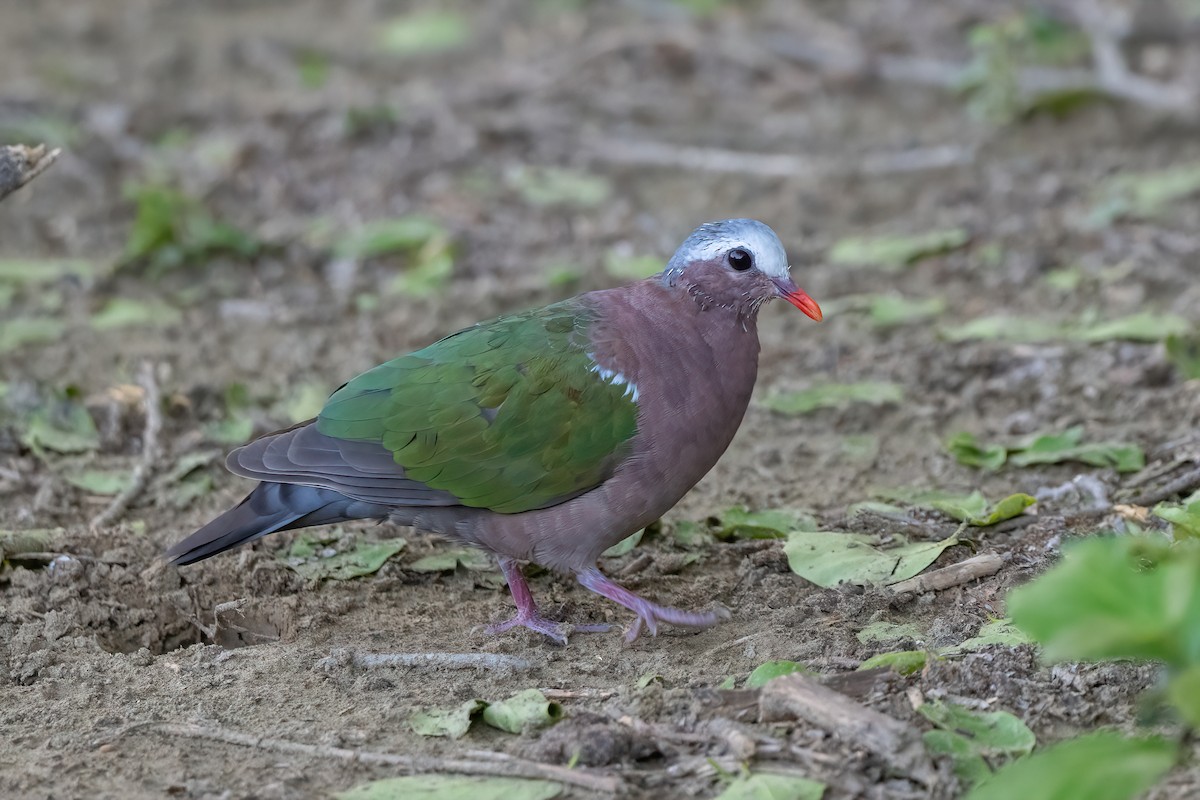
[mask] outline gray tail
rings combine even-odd
[[[185,565],[199,561],[274,532],[365,518],[381,518],[387,515],[387,507],[355,500],[330,489],[293,484],[264,482],[259,484],[240,504],[222,514],[168,550],[166,557],[172,564]]]

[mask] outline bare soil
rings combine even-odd
[[[5,353],[0,372],[13,408],[70,385],[79,388],[101,425],[100,465],[134,465],[142,446],[143,411],[127,391],[142,360],[152,360],[166,401],[160,473],[186,455],[218,448],[206,435],[229,384],[245,384],[255,407],[255,434],[286,424],[280,405],[307,383],[333,388],[359,371],[482,318],[618,282],[602,268],[609,253],[665,257],[697,222],[734,216],[761,217],[782,234],[799,283],[821,302],[868,291],[947,299],[946,323],[1002,311],[1054,320],[1150,310],[1200,318],[1200,204],[1182,203],[1162,220],[1086,231],[1077,224],[1099,179],[1117,169],[1154,169],[1200,158],[1196,131],[1111,104],[995,129],[970,118],[955,98],[924,88],[822,78],[763,46],[778,32],[803,32],[817,10],[878,45],[964,59],[962,30],[999,10],[977,4],[763,2],[697,17],[670,3],[576,4],[497,2],[472,11],[473,44],[449,54],[394,60],[373,49],[379,24],[408,7],[398,3],[43,0],[0,12],[0,123],[39,115],[67,119],[77,133],[59,164],[0,207],[0,257],[117,258],[134,212],[121,187],[164,165],[221,217],[275,244],[250,261],[223,256],[152,279],[134,270],[95,279],[64,279],[43,289],[73,323],[63,339]],[[575,636],[564,649],[523,630],[489,637],[482,627],[509,615],[512,601],[490,573],[417,574],[405,566],[447,545],[407,530],[371,529],[409,544],[371,578],[308,583],[282,562],[292,533],[180,570],[161,563],[161,552],[249,490],[211,461],[212,491],[179,509],[169,502],[171,486],[156,481],[114,527],[91,533],[87,521],[107,503],[71,486],[20,444],[15,423],[0,428],[0,528],[61,528],[50,564],[20,561],[0,572],[0,783],[9,797],[316,798],[398,772],[396,768],[154,733],[136,722],[186,723],[352,750],[464,757],[482,749],[560,765],[573,758],[621,777],[629,797],[714,796],[722,786],[708,759],[732,766],[747,758],[728,724],[759,743],[752,769],[789,768],[830,783],[828,798],[955,797],[961,790],[946,763],[931,787],[890,772],[877,756],[802,723],[757,723],[751,696],[717,688],[772,658],[806,662],[864,704],[923,730],[911,692],[1016,712],[1045,743],[1102,725],[1131,725],[1155,670],[1126,664],[1044,666],[1030,647],[996,648],[938,661],[911,679],[884,672],[846,679],[865,657],[919,643],[861,644],[854,634],[873,621],[918,622],[930,632],[920,646],[955,645],[1004,612],[1005,590],[1043,569],[1064,541],[1114,522],[1078,513],[1082,499],[1040,503],[1034,524],[978,531],[975,545],[1007,559],[997,575],[925,596],[814,587],[790,572],[779,542],[720,542],[690,553],[665,532],[601,566],[634,590],[681,608],[724,604],[732,619],[702,633],[670,629],[627,645],[618,633],[629,617],[614,605],[546,573],[530,579],[540,603],[565,619],[616,622],[618,632]],[[946,342],[929,322],[878,331],[857,314],[830,314],[821,326],[778,304],[764,310],[758,395],[830,381],[890,380],[904,387],[905,402],[784,417],[754,405],[725,458],[663,521],[703,520],[732,505],[810,508],[828,527],[865,529],[844,511],[879,487],[980,488],[991,497],[1061,486],[1083,471],[1117,499],[1129,478],[1072,465],[984,473],[956,464],[940,443],[962,429],[989,439],[1083,424],[1089,438],[1138,442],[1156,463],[1170,463],[1200,418],[1196,386],[1179,379],[1158,344]],[[435,217],[452,231],[458,252],[452,280],[432,299],[380,293],[401,265],[387,258],[349,267],[303,241],[318,216],[337,229],[414,212]],[[477,724],[459,741],[418,737],[405,722],[414,708],[502,698],[532,686],[555,691],[567,714],[557,727],[516,737]],[[896,272],[828,265],[822,256],[839,237],[869,231],[917,233],[960,225],[972,234],[969,246]],[[645,141],[809,157],[821,172],[769,175],[616,163],[625,143]],[[591,170],[612,182],[613,195],[597,207],[536,206],[513,189],[513,173],[533,165]],[[358,668],[321,662],[343,648],[355,652],[481,652],[527,657],[529,671]],[[185,310],[169,328],[93,332],[85,319],[113,297],[164,298]],[[944,144],[975,155],[947,169],[861,174],[854,166],[870,156]],[[305,87],[295,60],[310,49],[329,61],[324,86]],[[1043,275],[1077,265],[1085,278],[1073,291],[1047,289]],[[1200,771],[1177,772],[1157,797],[1195,793]],[[348,130],[348,112],[384,106],[396,114]],[[548,284],[547,271],[573,264],[582,276],[570,287]],[[214,607],[242,598],[242,616],[214,626]],[[971,556],[963,545],[946,551],[938,566]],[[171,131],[187,131],[186,147],[161,146]],[[930,520],[925,537],[945,533],[944,521]]]

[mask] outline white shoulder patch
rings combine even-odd
[[[621,372],[603,367],[597,361],[593,353],[587,353],[592,362],[589,370],[598,375],[604,382],[617,386],[625,386],[624,396],[628,396],[636,403],[639,397],[638,386]]]

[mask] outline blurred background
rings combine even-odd
[[[755,402],[729,455],[673,514],[694,521],[729,505],[806,507],[831,520],[879,486],[1036,493],[1070,480],[1078,466],[995,473],[976,469],[984,456],[942,445],[960,431],[985,441],[1081,427],[1087,440],[1133,444],[1156,464],[1190,463],[1200,411],[1194,379],[1200,378],[1200,3],[1196,0],[850,1],[570,0],[423,3],[394,0],[42,0],[5,3],[0,15],[0,143],[62,147],[58,162],[0,204],[0,527],[57,532],[74,552],[115,553],[112,570],[79,596],[117,596],[127,611],[86,613],[74,622],[111,652],[164,651],[212,638],[182,611],[232,597],[296,591],[284,567],[197,568],[207,587],[164,602],[181,585],[144,571],[159,552],[247,490],[219,467],[224,451],[254,436],[315,414],[328,392],[360,371],[483,318],[655,273],[697,223],[734,216],[759,217],[781,234],[797,280],[826,310],[820,326],[778,303],[764,311],[762,368]],[[13,603],[47,603],[48,584],[5,584]],[[120,532],[98,537],[87,526],[134,487],[106,522]],[[147,391],[163,419],[146,424]]]

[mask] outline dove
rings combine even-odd
[[[818,304],[792,281],[786,252],[772,228],[754,219],[733,219],[702,224],[686,238],[660,274],[615,288],[588,292],[560,302],[482,322],[360,374],[334,392],[316,418],[254,440],[230,453],[225,464],[232,473],[260,482],[245,499],[169,549],[166,559],[179,566],[193,563],[275,532],[360,519],[390,521],[480,548],[495,556],[516,605],[516,615],[487,629],[495,634],[521,625],[564,645],[570,632],[606,630],[607,625],[572,625],[544,617],[532,596],[521,565],[528,561],[565,576],[634,613],[626,638],[634,641],[643,629],[656,636],[660,623],[703,629],[729,615],[724,609],[696,612],[659,605],[615,583],[596,567],[601,552],[663,516],[712,468],[730,444],[744,416],[756,380],[759,350],[757,319],[762,304],[780,297],[816,321],[823,317]]]

